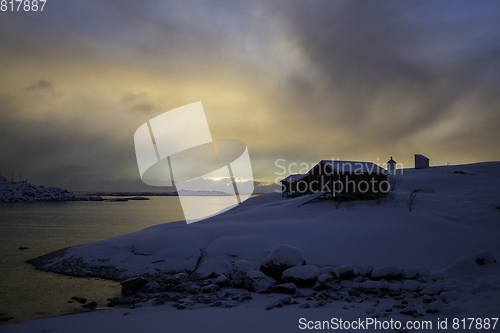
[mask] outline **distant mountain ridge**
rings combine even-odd
[[[231,194],[221,191],[209,191],[199,190],[201,191],[185,190],[182,189],[174,192],[100,192],[88,193],[87,195],[112,196],[230,196]]]

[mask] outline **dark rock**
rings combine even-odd
[[[316,266],[310,265],[306,265],[302,266],[297,266],[290,268],[286,270],[282,273],[282,281],[286,283],[295,283],[299,287],[312,287],[316,282],[318,278],[319,274],[319,270]]]
[[[177,285],[170,290],[172,292],[178,292],[183,293],[187,292],[187,288],[186,284],[180,284],[178,285]]]
[[[339,274],[337,270],[332,267],[327,266],[325,267],[320,268],[320,275],[324,274],[328,274],[334,277],[338,278],[339,276]]]
[[[165,284],[165,285],[161,287],[161,292],[167,292],[171,290],[171,289],[175,287],[176,286],[172,283],[169,283]]]
[[[351,280],[357,277],[358,275],[358,270],[351,264],[348,264],[340,266],[334,268],[339,272],[339,278],[342,280]]]
[[[128,292],[134,294],[137,292],[149,282],[145,279],[141,277],[133,277],[135,278],[128,279],[121,282],[121,284],[122,288],[121,293],[125,295]]]
[[[420,272],[416,269],[412,268],[407,268],[403,270],[402,274],[405,279],[419,279],[421,276]]]
[[[219,275],[221,276],[217,277],[214,283],[217,285],[222,288],[224,287],[228,287],[232,284],[231,283],[227,277],[228,276],[223,275]]]
[[[213,293],[219,290],[221,288],[217,285],[215,284],[211,284],[202,288],[202,292],[205,293]]]
[[[474,254],[470,257],[474,260],[475,260],[478,265],[493,264],[497,262],[493,254],[489,252],[479,252]]]
[[[146,284],[146,285],[141,288],[140,287],[140,292],[145,293],[156,293],[161,291],[161,286],[155,281],[151,281]]]
[[[423,300],[422,298],[423,303],[429,303],[433,302],[433,298],[432,297],[428,295],[424,295]]]
[[[110,301],[111,302],[108,302],[107,306],[110,307],[114,307],[115,305],[115,303]]]
[[[388,281],[395,280],[400,280],[404,277],[400,268],[396,266],[383,266],[374,269],[371,274],[371,279],[375,280],[379,280],[384,279]]]
[[[303,251],[297,248],[287,245],[279,245],[269,256],[264,259],[260,267],[260,271],[276,280],[280,280],[282,272],[292,267],[306,264]]]
[[[318,278],[317,282],[313,285],[313,290],[318,291],[330,290],[335,288],[336,284],[333,280],[333,276],[329,274],[321,274]]]
[[[312,307],[315,308],[320,308],[318,307],[325,305],[321,302],[317,302],[313,304]]]
[[[90,301],[92,302],[89,302],[83,305],[83,307],[88,307],[88,308],[92,307],[96,307],[98,304],[94,301]]]
[[[408,306],[408,307],[400,312],[401,314],[408,315],[413,315],[417,313],[417,311],[415,307],[413,306]]]
[[[198,274],[197,280],[215,279],[219,277],[219,274],[215,272],[212,272],[208,274],[204,273],[202,273]]]
[[[77,296],[73,297],[72,298],[72,299],[78,301],[80,303],[84,304],[88,301],[87,300],[86,298],[76,297]]]
[[[255,269],[255,266],[253,262],[248,261],[244,260],[240,260],[234,264],[233,269],[229,272],[229,276],[231,280],[232,286],[238,288],[243,287],[244,279],[247,273],[248,272]]]
[[[111,301],[115,304],[129,304],[134,303],[135,299],[133,296],[129,296],[127,297],[122,297],[112,298]]]
[[[282,284],[278,285],[273,288],[273,292],[278,293],[285,294],[289,294],[294,295],[296,292],[297,288],[295,284],[293,283],[288,283],[286,284]]]
[[[29,247],[19,247],[19,250],[25,250],[29,249]]]
[[[329,296],[328,292],[324,291],[326,292],[321,292],[316,294],[315,297],[316,300],[326,300],[330,297]]]
[[[189,281],[189,275],[190,274],[182,272],[184,273],[179,273],[173,276],[171,281],[168,282],[175,284],[180,284],[185,283]]]
[[[300,305],[300,308],[310,308],[310,304],[308,303],[304,303]]]
[[[242,302],[246,300],[250,300],[254,299],[249,295],[251,294],[243,294],[236,299],[236,300],[240,302]]]
[[[374,269],[374,267],[372,266],[368,266],[364,268],[361,274],[362,276],[366,277],[370,277],[372,272]]]
[[[270,277],[265,275],[262,271],[252,270],[248,271],[243,280],[243,288],[244,288],[250,291],[261,293],[269,293],[273,290],[273,286],[277,284],[275,280]]]

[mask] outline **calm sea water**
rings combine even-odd
[[[88,311],[75,301],[69,302],[73,296],[84,297],[89,301],[95,301],[99,304],[98,309],[107,307],[107,298],[119,296],[121,288],[119,282],[93,278],[83,278],[71,277],[35,270],[32,265],[25,263],[26,260],[63,248],[101,240],[136,231],[158,224],[182,220],[184,217],[178,197],[150,197],[150,201],[107,202],[50,202],[7,204],[0,204],[0,313],[4,316],[14,317],[9,323],[73,313]],[[30,247],[26,250],[19,250],[19,247]],[[217,196],[212,201],[216,202]]]

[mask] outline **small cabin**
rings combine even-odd
[[[361,162],[328,160],[322,160],[313,167],[307,174],[291,175],[282,180],[282,196],[297,196],[321,192],[326,196],[331,196],[332,198],[336,196],[342,197],[361,198],[374,197],[387,194],[390,188],[387,178],[389,172],[383,168],[371,162]]]
[[[415,154],[415,169],[420,169],[429,168],[429,158],[428,158],[423,155],[419,154]]]

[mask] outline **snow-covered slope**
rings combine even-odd
[[[12,184],[0,175],[0,203],[34,202],[37,201],[99,201],[104,200],[99,196],[94,196],[83,194],[75,194],[61,188],[55,187],[36,186],[26,182],[16,183]],[[5,179],[5,181],[1,180]]]
[[[10,183],[4,176],[0,174],[0,184],[6,183]]]
[[[375,201],[355,201],[342,203],[339,209],[331,200],[320,200],[297,208],[305,198],[282,198],[280,193],[267,194],[246,201],[234,209],[203,222],[188,225],[181,221],[154,226],[138,232],[72,248],[61,258],[80,257],[89,264],[93,264],[93,259],[104,258],[109,259],[106,264],[124,270],[122,277],[144,274],[148,272],[194,270],[202,250],[204,257],[197,270],[206,272],[226,270],[236,258],[259,262],[267,256],[278,244],[287,244],[300,248],[305,252],[308,263],[320,266],[350,263],[360,266],[393,264],[416,267],[436,267],[450,263],[458,257],[480,251],[490,251],[500,258],[500,246],[498,241],[500,212],[500,163],[484,163],[475,165],[439,167],[422,170],[408,170],[400,177],[402,181],[395,193],[397,199],[386,199],[378,206]],[[410,213],[402,200],[410,190],[419,190],[417,197],[420,201]],[[155,266],[144,263],[159,260],[165,260]]]
[[[201,278],[205,286],[220,283],[214,278],[227,276],[231,283],[250,290],[290,290],[298,304],[279,302],[280,297],[273,294],[267,298],[252,294],[256,300],[245,314],[253,318],[260,317],[267,307],[273,309],[289,304],[288,310],[278,308],[276,314],[295,323],[292,328],[297,329],[300,316],[311,316],[320,320],[328,320],[332,317],[354,318],[403,318],[423,316],[434,320],[438,317],[491,317],[500,312],[500,277],[500,270],[494,259],[500,257],[500,162],[458,166],[438,167],[420,170],[405,170],[393,198],[384,199],[379,205],[376,201],[359,201],[343,202],[340,206],[329,200],[320,200],[301,206],[305,198],[282,198],[280,193],[273,193],[249,199],[234,209],[199,223],[187,224],[183,221],[154,226],[138,232],[49,254],[34,261],[38,268],[67,274],[101,276],[119,279],[140,275],[149,280],[151,296],[143,296],[142,300],[154,299],[179,308],[196,308],[201,304],[224,305],[227,299],[222,290],[209,301],[190,295],[187,291],[205,288],[196,281]],[[282,244],[302,250],[307,268],[287,270],[286,279],[276,281],[258,271],[261,263]],[[170,281],[183,285],[184,290],[175,290],[174,295],[159,293]],[[403,199],[414,190],[419,201],[410,212]],[[279,331],[279,321],[258,330]],[[302,274],[309,277],[299,293],[291,285],[300,286]],[[326,310],[311,309],[305,314],[306,303]],[[174,316],[172,325],[182,326],[179,317]],[[157,310],[144,311],[141,318],[146,318]],[[243,317],[245,313],[239,306],[235,316]],[[336,287],[325,287],[334,279]],[[306,286],[316,282],[314,291]],[[150,319],[156,324],[161,325],[160,319]],[[204,316],[212,310],[207,309],[199,315]],[[246,266],[245,271],[237,271],[239,266]]]

